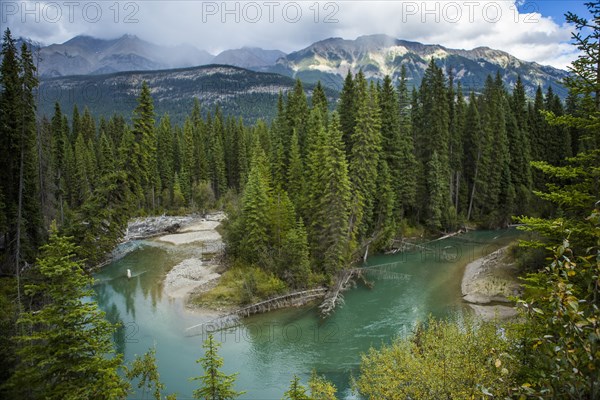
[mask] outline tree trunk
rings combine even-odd
[[[481,149],[478,153],[474,176],[472,189],[469,203],[469,207],[467,217],[467,221],[469,221],[471,217],[472,210],[474,199],[476,185],[478,172],[479,163],[481,155]]]

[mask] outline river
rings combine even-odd
[[[244,319],[242,326],[215,333],[215,338],[223,343],[219,353],[224,359],[224,372],[229,373],[239,372],[235,389],[247,391],[241,399],[265,400],[280,399],[295,373],[306,383],[313,369],[335,383],[338,388],[338,398],[353,399],[349,379],[357,374],[361,354],[410,332],[418,321],[423,321],[429,315],[444,317],[455,314],[462,315],[467,309],[461,298],[460,284],[464,268],[467,263],[501,247],[519,235],[515,230],[473,232],[427,244],[427,249],[393,255],[377,255],[369,258],[365,266],[377,266],[366,275],[374,284],[372,290],[360,285],[344,294],[345,303],[324,321],[319,317],[316,306],[281,310]],[[189,312],[180,299],[174,300],[162,294],[162,280],[168,270],[182,260],[201,255],[201,250],[194,245],[175,246],[151,240],[134,242],[136,249],[121,259],[105,267],[95,275],[98,304],[112,322],[120,321],[124,327],[115,334],[116,347],[128,362],[155,345],[161,379],[166,385],[168,393],[178,392],[178,399],[190,399],[197,382],[190,382],[187,378],[203,374],[195,360],[202,356],[202,336],[186,336],[185,328],[211,320],[212,316]],[[126,279],[127,268],[132,270],[132,279]]]

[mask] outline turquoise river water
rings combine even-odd
[[[514,240],[518,233],[513,230],[473,232],[427,244],[428,249],[393,255],[376,255],[368,259],[366,266],[381,266],[366,275],[375,284],[372,289],[359,285],[344,294],[345,303],[326,319],[319,317],[316,305],[276,311],[244,319],[242,325],[215,333],[215,338],[223,343],[219,353],[224,359],[224,372],[229,373],[239,372],[235,389],[247,391],[241,399],[264,400],[280,399],[295,373],[306,383],[313,369],[337,384],[339,399],[356,399],[350,388],[350,378],[358,373],[361,353],[390,342],[394,337],[408,335],[416,323],[431,315],[441,317],[467,312],[468,308],[461,300],[460,284],[466,263],[485,255]],[[97,301],[110,320],[121,322],[122,326],[115,335],[116,348],[129,361],[155,345],[161,379],[166,385],[168,393],[176,392],[179,399],[191,399],[197,382],[189,382],[188,377],[201,375],[202,371],[195,361],[202,356],[203,335],[190,336],[185,333],[186,328],[209,321],[214,317],[187,310],[181,299],[171,299],[162,293],[162,280],[170,268],[186,258],[201,256],[201,249],[194,245],[175,246],[149,240],[129,243],[137,248],[121,259],[105,267],[95,275]],[[132,279],[126,279],[126,269],[132,269]],[[131,399],[142,398],[139,393]]]

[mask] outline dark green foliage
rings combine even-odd
[[[322,86],[320,80],[315,87],[313,91],[311,99],[312,107],[318,109],[325,118],[328,116],[328,102],[326,94]]]
[[[378,162],[382,146],[381,127],[381,117],[377,93],[374,85],[368,86],[363,74],[359,72],[356,78],[356,95],[357,105],[356,124],[350,138],[350,152],[348,156],[349,174],[351,182],[352,198],[351,202],[353,207],[350,228],[359,244],[371,232],[373,220],[373,205],[376,187]]]
[[[570,91],[579,95],[590,96],[593,98],[596,113],[600,112],[600,46],[598,39],[600,36],[600,2],[597,0],[591,0],[585,3],[585,4],[592,18],[588,20],[573,13],[569,12],[565,15],[567,23],[574,24],[575,32],[571,33],[575,45],[581,52],[577,60],[575,60],[569,68],[572,74],[564,80]]]
[[[396,144],[398,151],[398,172],[391,170],[392,185],[395,189],[396,195],[396,209],[397,217],[403,217],[416,208],[416,193],[418,172],[417,163],[415,158],[410,105],[410,101],[406,79],[406,71],[404,66],[401,71],[401,77],[398,89],[399,123],[398,144]]]
[[[528,367],[524,371],[524,379],[528,384],[521,387],[521,391],[528,396],[568,399],[590,399],[597,398],[600,391],[600,344],[598,338],[600,327],[598,321],[599,308],[598,285],[592,282],[598,279],[600,271],[599,253],[597,247],[587,253],[582,252],[579,256],[574,252],[569,241],[565,239],[562,245],[552,247],[553,255],[552,262],[545,268],[537,273],[529,274],[525,280],[527,292],[525,299],[519,302],[527,321],[523,358]],[[596,209],[586,222],[588,229],[596,232],[596,245],[600,244],[597,232],[600,225],[600,210]]]
[[[349,70],[345,79],[340,98],[338,110],[340,117],[340,126],[343,136],[343,141],[345,144],[345,151],[349,154],[351,147],[351,142],[350,138],[353,133],[356,122],[356,112],[357,108],[356,104],[356,91],[354,79],[351,72]]]
[[[85,301],[83,297],[90,296],[92,280],[83,269],[83,263],[75,258],[77,249],[70,238],[59,235],[54,224],[50,233],[49,243],[42,247],[41,257],[36,262],[33,273],[40,278],[33,279],[25,284],[25,294],[37,300],[35,304],[40,304],[39,308],[34,306],[21,314],[18,321],[22,333],[17,336],[19,362],[14,373],[7,384],[14,398],[41,399],[69,399],[98,398],[102,399],[125,398],[128,385],[119,377],[117,371],[121,364],[121,357],[113,354],[111,337],[114,327],[105,320],[103,313],[99,311],[95,302]]]
[[[380,158],[378,167],[377,196],[374,206],[374,231],[376,234],[375,249],[386,249],[390,247],[391,243],[395,237],[396,231],[396,222],[395,218],[396,214],[394,208],[396,204],[395,195],[393,188],[392,177],[389,170],[388,165],[386,160]]]
[[[268,226],[270,203],[270,193],[269,179],[265,175],[266,163],[266,159],[261,149],[256,152],[242,201],[242,212],[239,231],[244,233],[239,246],[238,255],[250,263],[258,263],[263,255],[267,252],[269,243],[268,230]]]
[[[162,400],[163,398],[161,392],[165,389],[165,385],[160,380],[156,358],[156,348],[152,348],[141,357],[137,355],[131,364],[131,366],[126,372],[127,379],[131,381],[135,379],[139,379],[137,387],[143,390],[142,394],[145,398],[146,389],[150,392],[155,400]],[[166,396],[166,400],[175,399],[174,395]]]
[[[209,334],[202,346],[205,352],[203,357],[196,361],[201,365],[204,371],[203,375],[190,379],[196,381],[200,381],[202,386],[194,391],[193,395],[195,399],[226,400],[235,399],[246,392],[238,392],[233,389],[235,381],[236,374],[231,375],[227,375],[222,372],[223,360],[218,354],[218,349],[221,345],[215,341],[213,335]]]
[[[140,192],[131,191],[140,197],[138,198],[139,204],[148,206],[154,209],[157,187],[155,177],[157,176],[156,167],[156,143],[154,106],[149,87],[144,80],[141,90],[137,106],[134,111],[133,124],[133,129],[132,131],[134,139],[132,148],[128,150],[132,152],[134,170],[131,173],[138,175],[139,187]]]
[[[442,227],[442,221],[437,221],[437,214],[446,215],[451,204],[450,189],[451,181],[450,176],[449,153],[450,134],[449,129],[449,112],[448,92],[443,72],[432,59],[429,66],[424,75],[418,94],[413,100],[414,113],[413,120],[413,131],[415,135],[415,146],[420,167],[423,172],[422,183],[419,188],[417,203],[422,205],[422,210],[427,225]],[[439,166],[435,181],[427,173],[428,167],[435,152],[438,158],[435,164]]]
[[[5,245],[1,252],[0,267],[5,271],[14,271],[18,265],[20,269],[24,262],[33,262],[37,248],[42,242],[42,224],[38,155],[37,147],[38,143],[36,128],[36,105],[34,99],[34,91],[38,84],[36,72],[31,53],[25,45],[18,51],[9,29],[5,29],[2,46],[2,62],[0,66],[0,130],[1,134],[0,151],[0,168],[3,174],[0,184],[0,197],[2,201],[2,218],[0,218]]]
[[[308,156],[308,168],[307,184],[309,197],[305,200],[308,205],[309,225],[308,229],[313,263],[313,267],[329,273],[334,273],[347,266],[352,244],[349,229],[349,222],[351,202],[351,185],[348,174],[348,165],[346,160],[338,116],[334,114],[328,130],[320,129],[314,139],[318,145],[312,146]]]

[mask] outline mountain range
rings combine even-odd
[[[64,43],[39,47],[39,73],[42,78],[75,75],[94,75],[126,71],[146,71],[188,67],[211,64],[228,65],[249,69],[254,71],[276,73],[311,83],[322,81],[325,86],[339,90],[348,71],[355,73],[362,69],[367,78],[379,80],[388,74],[394,79],[399,78],[401,67],[405,66],[410,86],[418,85],[431,58],[445,70],[451,70],[457,82],[461,82],[464,89],[479,91],[483,86],[487,75],[500,72],[508,88],[512,87],[520,74],[524,82],[528,95],[533,96],[539,84],[545,91],[550,85],[560,97],[566,97],[566,91],[559,82],[567,75],[566,71],[521,60],[503,51],[480,47],[470,50],[451,49],[438,45],[430,45],[402,40],[384,35],[361,36],[354,40],[331,38],[314,43],[303,49],[287,54],[278,50],[266,50],[254,47],[226,50],[214,56],[191,45],[182,45],[170,47],[153,44],[132,35],[125,35],[119,38],[110,40],[94,38],[89,36],[77,36]]]
[[[550,85],[560,97],[565,97],[567,92],[560,82],[568,73],[562,70],[532,62],[523,61],[505,52],[484,47],[480,47],[470,50],[451,49],[438,45],[427,45],[420,43],[401,40],[385,35],[360,36],[355,40],[347,40],[340,38],[331,38],[313,44],[305,48],[278,59],[275,66],[269,67],[268,70],[310,82],[321,81],[329,87],[341,88],[343,77],[350,71],[356,74],[360,68],[368,79],[382,79],[387,74],[398,80],[403,64],[406,68],[410,86],[419,85],[431,58],[446,71],[452,70],[456,82],[461,82],[464,89],[478,91],[483,88],[486,77],[500,72],[507,87],[512,88],[520,74],[529,96],[533,97],[538,84],[545,90]]]
[[[362,70],[369,80],[381,80],[386,74],[398,80],[402,66],[406,68],[409,86],[418,86],[431,58],[446,71],[452,71],[455,81],[461,83],[465,94],[470,90],[481,91],[487,76],[500,72],[507,88],[511,89],[519,75],[522,79],[528,95],[532,98],[539,84],[545,91],[550,85],[558,95],[564,98],[567,92],[560,82],[569,73],[555,68],[521,60],[505,52],[484,47],[467,50],[452,49],[437,45],[429,45],[397,39],[383,35],[361,36],[354,40],[332,38],[317,42],[303,49],[287,54],[277,50],[266,50],[254,47],[226,50],[215,56],[189,45],[166,47],[150,43],[132,35],[125,35],[117,39],[107,40],[84,36],[78,36],[62,44],[43,46],[28,42],[35,52],[40,78],[40,110],[47,115],[52,114],[54,102],[58,102],[68,114],[75,104],[89,107],[95,114],[108,116],[116,112],[129,113],[135,105],[135,98],[143,80],[148,81],[154,97],[158,114],[169,112],[174,120],[182,119],[191,108],[193,98],[197,98],[209,109],[220,103],[225,113],[243,116],[246,120],[269,119],[274,116],[278,91],[286,93],[294,86],[294,79],[301,79],[306,85],[308,95],[316,82],[321,80],[331,101],[338,98],[346,73]]]

